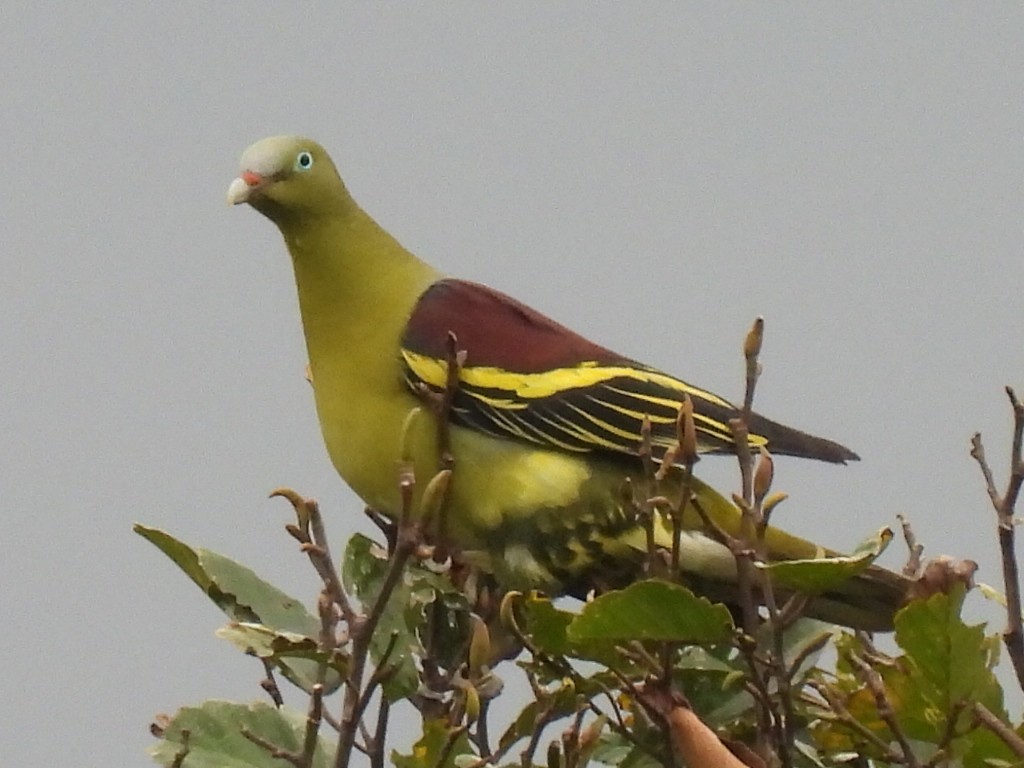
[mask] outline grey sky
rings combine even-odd
[[[217,610],[129,527],[141,520],[249,563],[295,594],[312,599],[316,580],[281,530],[290,511],[265,495],[282,483],[322,499],[338,542],[362,523],[358,503],[328,466],[303,373],[304,353],[289,262],[276,231],[253,211],[226,208],[223,195],[245,145],[270,133],[305,132],[328,146],[360,203],[412,250],[445,270],[510,292],[598,341],[734,398],[742,392],[740,342],[755,314],[768,320],[758,409],[779,420],[847,443],[864,457],[846,469],[780,459],[775,482],[794,496],[777,514],[785,527],[842,549],[905,512],[931,555],[943,552],[979,560],[982,580],[999,584],[993,517],[967,450],[970,433],[981,429],[1002,482],[1010,424],[1002,385],[1024,385],[1021,247],[1024,170],[1024,11],[1019,4],[867,4],[597,5],[323,5],[315,8],[188,4],[123,8],[106,3],[77,13],[23,3],[5,10],[0,32],[0,133],[3,139],[3,278],[0,288],[0,473],[4,526],[0,555],[0,605],[6,618],[0,657],[0,764],[144,765],[150,717],[208,697],[257,698],[258,669],[211,633],[222,623]],[[736,473],[728,458],[701,462],[702,475],[728,489]],[[977,597],[973,615],[1002,620]]]

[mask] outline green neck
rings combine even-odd
[[[293,261],[303,322],[311,363],[315,368],[321,355],[340,348],[346,358],[366,364],[379,357],[384,348],[397,355],[397,343],[414,303],[429,284],[440,278],[440,274],[405,249],[355,204],[351,203],[342,214],[303,222],[299,227],[283,226],[282,231]]]
[[[396,506],[397,483],[379,468],[397,464],[402,421],[417,402],[405,385],[399,357],[400,344],[406,323],[419,296],[442,275],[403,248],[354,203],[343,214],[304,222],[302,226],[280,226],[292,257],[319,418],[331,458],[339,472],[364,500],[385,510]],[[353,452],[350,446],[364,447]]]

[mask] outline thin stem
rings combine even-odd
[[[324,689],[322,684],[315,684],[312,688],[309,708],[307,715],[302,754],[301,768],[307,768],[312,765],[318,741],[319,730],[322,718]]]
[[[447,764],[452,751],[458,739],[467,729],[466,725],[462,725],[449,731],[444,745],[441,750],[435,763],[435,768],[440,768]]]
[[[523,768],[531,768],[533,765],[533,757],[539,745],[541,737],[545,728],[556,719],[552,713],[551,707],[548,706],[538,713],[535,719],[533,731],[526,747],[520,755],[520,761]]]
[[[846,658],[854,665],[873,696],[879,716],[888,727],[890,732],[902,751],[902,762],[910,768],[920,768],[920,763],[913,751],[908,738],[902,728],[896,716],[895,711],[888,697],[884,682],[880,674],[867,662],[856,654],[850,652]]]
[[[1024,757],[1024,740],[1009,726],[1001,720],[980,702],[974,702],[972,711],[978,721],[995,734],[1019,757]]]
[[[302,550],[306,553],[332,598],[338,605],[346,622],[352,624],[357,617],[357,613],[353,607],[341,583],[330,552],[329,544],[318,503],[313,499],[304,498],[293,490],[286,488],[278,488],[270,494],[270,498],[279,497],[285,498],[292,506],[298,519],[298,525],[291,524],[286,526],[288,533],[299,542]]]
[[[1014,425],[1010,459],[1010,474],[1005,492],[1001,496],[996,487],[994,477],[986,457],[980,433],[976,433],[972,438],[970,455],[976,460],[983,475],[986,491],[996,513],[1005,593],[1007,602],[1007,628],[1004,632],[1004,641],[1020,687],[1024,690],[1024,620],[1021,613],[1022,609],[1020,579],[1016,555],[1014,513],[1024,479],[1024,462],[1021,457],[1024,446],[1024,407],[1011,387],[1006,387],[1006,392],[1013,409]]]
[[[261,658],[266,676],[264,680],[260,682],[260,687],[270,696],[276,707],[281,708],[284,704],[283,697],[275,677],[273,664],[271,660],[266,658]]]
[[[369,613],[351,626],[352,644],[349,672],[346,679],[338,747],[335,756],[335,768],[344,768],[349,762],[360,720],[360,716],[366,705],[362,698],[363,677],[369,654],[370,641],[391,596],[399,582],[407,562],[415,550],[419,539],[418,526],[411,519],[412,492],[415,481],[410,471],[404,470],[400,482],[403,504],[403,510],[398,529],[396,545],[380,590]]]
[[[885,761],[891,763],[903,763],[903,756],[858,719],[852,715],[840,697],[830,688],[826,685],[812,681],[810,685],[824,698],[833,717],[824,716],[822,719],[837,720],[855,732],[882,754]]]
[[[490,710],[490,699],[482,699],[480,706],[480,710],[476,726],[474,740],[482,757],[486,758],[491,755],[491,750],[489,738],[489,730],[488,717]]]
[[[390,703],[386,696],[381,696],[378,711],[378,716],[373,738],[367,742],[367,753],[372,768],[385,768],[385,744],[390,711]]]
[[[903,536],[908,549],[908,559],[902,570],[903,574],[911,578],[916,578],[920,571],[921,567],[921,561],[924,548],[918,541],[911,527],[909,520],[899,513],[897,517],[900,523]]]

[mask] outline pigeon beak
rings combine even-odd
[[[244,171],[231,183],[227,192],[227,203],[230,205],[236,205],[242,203],[249,202],[252,195],[265,185],[267,181],[265,177],[257,173],[250,171]]]

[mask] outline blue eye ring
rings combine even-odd
[[[307,171],[312,168],[314,161],[312,154],[308,151],[302,151],[297,156],[295,162],[295,169],[298,171]]]

